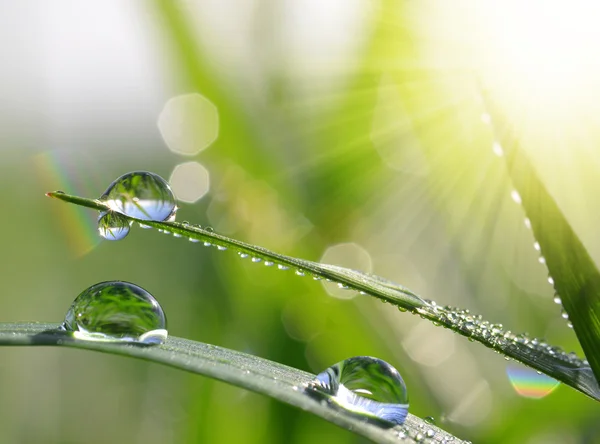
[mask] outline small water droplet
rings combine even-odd
[[[196,243],[200,242],[199,240],[191,237],[189,239],[190,242]]]
[[[98,222],[98,231],[101,237],[107,240],[120,240],[126,237],[130,231],[130,224],[128,219],[119,213],[110,211],[108,212],[103,212],[99,215]]]
[[[93,285],[79,294],[72,304],[67,313],[62,328],[67,331],[72,332],[75,338],[96,341],[129,342],[148,344],[161,344],[167,339],[166,319],[162,308],[153,296],[141,287],[131,283],[119,281],[109,281]]]
[[[435,436],[435,431],[433,429],[429,429],[427,431],[426,429],[425,435],[429,438],[433,438],[431,437]]]
[[[548,279],[547,280],[550,285],[554,285],[554,281],[552,277],[548,277]]]
[[[545,257],[541,256],[538,258],[538,262],[542,264],[545,264],[546,262]]]
[[[514,202],[518,204],[522,204],[522,200],[520,195],[516,190],[512,190],[511,193],[511,197]]]
[[[390,427],[404,423],[408,412],[408,396],[405,384],[401,376],[397,370],[385,361],[371,357],[360,356],[347,359],[332,366],[317,375],[316,379],[306,387],[306,393],[318,399],[326,399],[330,401],[330,405],[337,406],[343,410],[384,427]]]
[[[210,242],[206,242],[206,241],[202,244],[206,247],[210,247],[212,244]]]
[[[499,142],[495,142],[497,141],[493,142],[492,149],[495,155],[499,157],[501,157],[505,154],[504,153],[503,149]]]
[[[212,233],[214,232],[214,230],[211,226],[207,226],[203,228],[206,231]]]
[[[553,299],[554,303],[557,304],[561,304],[562,302],[562,301],[559,295],[555,295]]]
[[[562,311],[561,309],[561,317],[566,320],[567,319],[569,319],[569,316],[567,312],[563,309]]]
[[[533,246],[536,251],[541,251],[541,249],[540,245],[537,241],[535,242],[534,242]]]
[[[277,267],[280,270],[288,270],[289,268],[290,267],[282,264],[278,264]]]
[[[258,257],[252,257],[251,260],[253,263],[257,263],[262,261],[262,259]]]
[[[573,325],[571,321],[570,320],[567,324],[568,329],[569,328],[573,328]]]
[[[246,253],[240,253],[240,257],[243,258],[247,258],[249,255]]]
[[[168,183],[162,178],[156,174],[144,171],[134,171],[121,176],[115,180],[111,184],[99,199],[112,210],[142,220],[173,221],[177,209],[176,200]]]
[[[219,245],[218,244],[217,248],[219,251],[223,251],[227,250],[227,247]]]
[[[305,276],[305,272],[299,269],[295,271],[295,274],[299,276]]]
[[[525,218],[524,221],[525,226],[529,229],[531,229],[532,225],[531,226],[531,222],[529,218]]]
[[[264,264],[265,266],[269,267],[274,265],[275,264],[271,261],[265,261]]]
[[[173,232],[173,236],[176,238],[180,238],[183,236],[179,233],[175,232]]]
[[[426,416],[424,419],[424,421],[428,424],[432,425],[436,425],[436,422],[434,417],[430,416]]]

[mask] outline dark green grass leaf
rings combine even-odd
[[[522,204],[549,271],[554,287],[560,298],[597,380],[600,381],[600,274],[593,260],[540,179],[538,174],[520,145],[518,138],[518,128],[504,119],[489,97],[485,97],[486,105],[504,152],[509,173],[515,187],[521,198]]]
[[[388,429],[380,428],[322,404],[303,392],[303,387],[314,379],[315,375],[255,356],[212,345],[169,336],[165,344],[157,346],[143,346],[76,340],[65,332],[57,331],[59,324],[25,323],[2,323],[0,327],[0,345],[19,346],[65,346],[137,358],[166,365],[190,372],[200,374],[268,396],[321,417],[345,429],[350,430],[378,443],[418,442],[417,435],[425,436],[426,431],[430,430],[436,433],[429,442],[443,442],[447,440],[458,444],[464,442],[410,414],[404,425]],[[399,440],[399,433],[405,433],[406,439]]]
[[[191,239],[232,250],[239,254],[269,262],[274,266],[288,267],[298,274],[329,280],[337,283],[345,288],[352,289],[377,298],[430,320],[437,325],[441,325],[482,344],[504,355],[531,367],[568,385],[595,399],[600,400],[600,388],[589,366],[576,357],[541,341],[503,330],[501,325],[487,322],[465,310],[438,306],[435,302],[427,301],[404,287],[377,276],[337,266],[324,264],[279,254],[259,246],[249,244],[217,234],[193,225],[174,222],[144,221],[126,216],[130,220],[158,229],[165,230],[186,239]],[[61,193],[48,193],[48,196],[101,211],[109,211],[108,207],[99,201]]]

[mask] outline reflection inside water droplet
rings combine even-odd
[[[120,240],[126,237],[130,231],[130,224],[127,218],[120,213],[110,211],[110,212],[101,212],[98,219],[98,231],[101,237],[107,240]]]
[[[79,339],[98,341],[123,342],[149,344],[161,344],[167,339],[166,319],[162,308],[153,296],[141,287],[131,283],[119,281],[109,281],[96,284],[83,291],[74,301],[67,313],[62,328],[67,331],[72,332],[75,337]]]
[[[176,201],[169,184],[161,177],[153,173],[142,171],[134,171],[121,176],[114,181],[103,194],[100,199],[114,211],[142,220],[173,221],[177,210]]]
[[[314,381],[307,385],[306,390],[307,394],[320,400],[326,400],[331,406],[335,406],[356,415],[370,422],[386,427],[403,424],[408,413],[408,398],[406,386],[398,371],[385,361],[371,357],[360,356],[347,359],[332,366],[319,374]]]

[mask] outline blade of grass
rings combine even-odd
[[[58,346],[71,347],[137,358],[152,362],[203,375],[268,396],[321,417],[345,429],[351,430],[377,443],[398,443],[400,432],[404,433],[406,437],[402,442],[418,442],[417,434],[423,436],[425,430],[432,430],[436,434],[431,438],[433,442],[465,442],[413,415],[409,414],[404,425],[386,429],[370,424],[315,400],[303,392],[303,387],[315,378],[313,374],[251,355],[212,345],[169,336],[165,344],[157,346],[139,346],[132,344],[120,344],[77,340],[65,332],[56,330],[60,324],[30,323],[1,323],[0,328],[0,345],[17,346]]]
[[[581,241],[544,185],[520,144],[518,138],[518,129],[504,118],[497,108],[489,95],[484,95],[486,106],[504,153],[509,174],[521,201],[523,207],[548,268],[553,284],[578,338],[597,380],[600,381],[600,272]]]
[[[232,249],[238,253],[275,266],[294,269],[299,275],[309,275],[316,279],[327,279],[349,289],[355,290],[393,304],[402,310],[407,310],[431,321],[436,325],[441,325],[482,344],[554,378],[597,400],[600,400],[600,387],[589,366],[572,354],[568,354],[558,348],[537,340],[503,330],[501,325],[482,320],[480,316],[471,315],[468,310],[461,310],[450,307],[440,307],[434,302],[425,300],[406,288],[377,276],[345,268],[292,257],[273,252],[265,248],[229,238],[193,225],[174,222],[168,222],[141,220],[125,216],[132,221],[172,233],[184,238],[202,242],[206,245]],[[100,201],[55,192],[46,194],[63,201],[92,208],[101,211],[110,211],[108,207]]]

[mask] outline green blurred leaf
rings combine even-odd
[[[124,216],[132,221],[170,232],[180,237],[199,241],[209,245],[234,250],[239,254],[274,266],[293,269],[298,274],[311,276],[316,279],[323,278],[337,283],[345,288],[352,289],[377,298],[430,320],[437,325],[441,325],[482,344],[550,376],[578,390],[595,399],[600,401],[600,387],[589,366],[576,357],[546,343],[504,330],[500,324],[492,324],[466,310],[462,310],[451,307],[440,307],[434,302],[425,300],[404,287],[377,276],[333,265],[324,264],[279,254],[262,247],[241,242],[189,224],[142,220]],[[68,202],[102,211],[110,211],[110,208],[100,201],[54,192],[46,195]]]
[[[423,437],[427,429],[435,432],[431,442],[442,442],[449,439],[456,444],[463,441],[413,415],[409,414],[404,426],[385,429],[365,422],[338,409],[333,409],[309,396],[303,392],[303,387],[314,379],[315,375],[271,361],[251,355],[212,345],[169,336],[164,345],[146,346],[77,340],[64,331],[56,331],[60,324],[26,323],[1,323],[0,328],[0,345],[21,346],[65,346],[137,358],[200,374],[271,397],[321,417],[341,427],[352,431],[378,443],[398,443],[399,433],[404,432],[406,438],[401,442],[417,442],[421,440],[417,436]]]
[[[534,167],[520,145],[518,138],[518,129],[515,124],[507,121],[499,111],[489,96],[485,94],[486,107],[491,116],[491,120],[503,149],[510,177],[521,199],[522,204],[549,271],[555,289],[560,298],[597,380],[600,381],[600,273],[585,247],[540,179]]]

